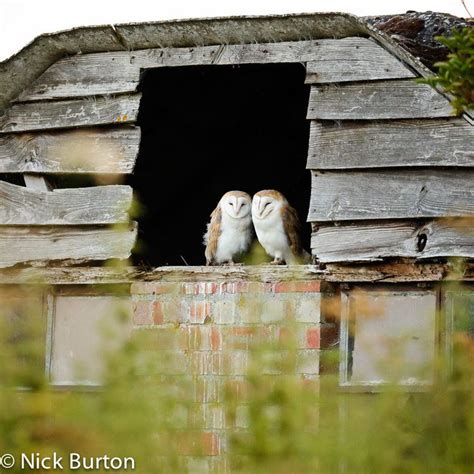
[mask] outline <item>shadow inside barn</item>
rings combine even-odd
[[[281,191],[298,211],[302,224],[302,232],[305,248],[309,249],[310,227],[306,222],[310,189],[310,172],[305,169],[309,136],[309,123],[306,119],[309,91],[309,86],[304,84],[305,68],[300,64],[267,64],[263,65],[163,67],[149,70],[143,73],[140,87],[142,94],[138,123],[142,132],[140,150],[134,174],[128,178],[141,205],[139,244],[134,252],[134,264],[145,263],[152,266],[169,265],[200,265],[204,263],[204,249],[202,239],[210,214],[223,194],[230,190],[242,190],[252,194],[260,190],[273,188]]]

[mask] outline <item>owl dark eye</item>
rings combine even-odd
[[[265,209],[270,203],[271,202],[266,202],[264,206]]]
[[[233,206],[233,203],[232,202],[228,204],[232,205],[230,206]]]

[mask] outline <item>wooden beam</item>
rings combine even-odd
[[[474,219],[465,219],[439,220],[421,224],[413,221],[390,222],[384,223],[379,222],[338,226],[319,226],[312,235],[311,246],[313,254],[322,262],[374,261],[394,257],[410,257],[418,259],[440,257],[459,257],[474,258]]]
[[[138,127],[121,126],[112,128],[87,128],[74,130],[30,133],[15,133],[0,135],[0,173],[16,173],[20,172],[37,173],[102,173],[127,174],[132,172],[139,149],[140,137],[140,131]]]
[[[308,221],[329,221],[437,217],[474,215],[474,171],[470,169],[462,170],[424,170],[353,171],[349,172],[313,172],[311,200]]]
[[[326,263],[323,279],[329,282],[362,283],[374,283],[378,282],[389,283],[400,283],[452,281],[464,281],[462,282],[474,281],[474,263],[466,261],[462,267],[449,260],[442,262],[427,262],[422,260],[406,259],[390,259],[390,261],[356,263],[352,262],[340,263]]]
[[[238,279],[248,281],[274,282],[290,280],[321,280],[321,282],[370,283],[382,281],[386,283],[453,281],[474,281],[474,264],[466,262],[461,271],[448,261],[440,263],[430,263],[407,259],[402,261],[358,263],[354,264],[328,263],[323,271],[314,265],[270,267],[265,265],[238,267],[229,269],[225,267],[160,267],[149,272],[130,266],[57,266],[8,268],[0,269],[0,285],[28,284],[35,285],[92,285],[142,283],[155,281],[177,283],[211,281],[220,282]],[[87,291],[104,291],[100,286],[88,287]],[[61,286],[56,291],[61,291]]]
[[[441,166],[474,167],[474,128],[462,119],[436,119],[429,120],[394,121],[390,122],[344,122],[336,124],[331,122],[311,122],[311,128],[307,168],[314,169],[379,168]]]
[[[71,263],[77,263],[113,259],[127,259],[134,244],[137,230],[136,225],[129,226],[106,226],[100,227],[88,226],[42,226],[38,227],[26,226],[22,227],[16,226],[0,226],[0,267],[4,268],[18,264],[29,264],[33,263],[47,265],[54,261],[66,260]]]
[[[85,285],[118,284],[129,283],[133,280],[135,273],[139,273],[138,269],[131,266],[125,266],[121,265],[113,266],[53,266],[49,265],[44,267],[26,267],[8,268],[0,269],[0,285],[21,284],[44,285]]]
[[[412,80],[395,80],[393,81],[382,81],[321,86],[322,87],[312,86],[311,91],[307,119],[340,120],[363,120],[386,119],[422,118],[450,117],[454,114],[449,101],[432,87],[424,84],[418,84]]]
[[[136,121],[140,99],[140,94],[108,97],[90,99],[42,102],[36,103],[13,104],[0,119],[0,133],[55,129],[62,128],[82,127],[122,123],[132,123]]]
[[[129,220],[128,211],[132,203],[132,197],[133,191],[131,187],[123,185],[98,186],[86,188],[58,189],[50,192],[23,187],[0,181],[0,199],[2,203],[0,210],[0,225],[70,225],[127,223]]]
[[[359,37],[352,38],[253,44],[221,45],[187,48],[170,48],[85,54],[64,58],[54,64],[20,95],[18,101],[34,101],[121,93],[135,91],[139,82],[141,69],[161,67],[216,64],[223,65],[241,64],[296,63],[308,63],[309,80],[320,82],[328,82],[367,79],[402,78],[411,77],[415,75],[397,59],[371,40]]]

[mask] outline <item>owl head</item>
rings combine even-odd
[[[222,196],[220,203],[221,212],[235,219],[241,219],[246,217],[250,215],[251,209],[251,204],[252,200],[250,195],[244,192],[240,191],[229,191]]]
[[[287,201],[285,197],[279,192],[275,190],[262,190],[255,194],[252,201],[252,218],[262,220],[268,217],[276,214],[280,212],[281,208],[287,205]]]

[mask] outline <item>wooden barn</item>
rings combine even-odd
[[[265,337],[272,338],[290,313],[299,327],[298,374],[318,382],[327,348],[340,349],[339,369],[341,390],[372,391],[391,378],[377,368],[384,351],[367,352],[361,341],[376,343],[378,335],[394,340],[407,332],[413,336],[409,347],[400,347],[405,369],[396,380],[415,389],[436,379],[434,355],[449,355],[457,305],[474,304],[472,259],[474,255],[474,128],[471,116],[454,117],[449,96],[415,80],[433,74],[420,61],[362,19],[346,14],[306,14],[269,17],[247,17],[85,27],[41,36],[0,65],[0,282],[4,301],[21,306],[26,300],[15,296],[15,287],[42,289],[31,298],[42,307],[45,332],[45,368],[52,385],[67,386],[99,383],[97,322],[105,317],[113,301],[122,300],[132,313],[130,330],[177,331],[188,339],[186,350],[174,347],[173,366],[164,368],[167,374],[192,370],[207,387],[219,387],[223,376],[242,377],[249,357],[242,340],[250,338],[256,328],[268,329]],[[254,193],[267,188],[280,189],[308,223],[303,237],[314,258],[313,265],[293,266],[246,265],[241,267],[204,267],[202,237],[208,217],[221,195],[232,188]],[[377,321],[357,321],[359,299],[384,303]],[[223,454],[223,422],[209,428],[214,440],[206,454],[216,459]],[[79,378],[73,369],[78,362],[89,368]],[[208,389],[200,403],[216,402]],[[349,319],[355,318],[355,331],[349,332]]]

